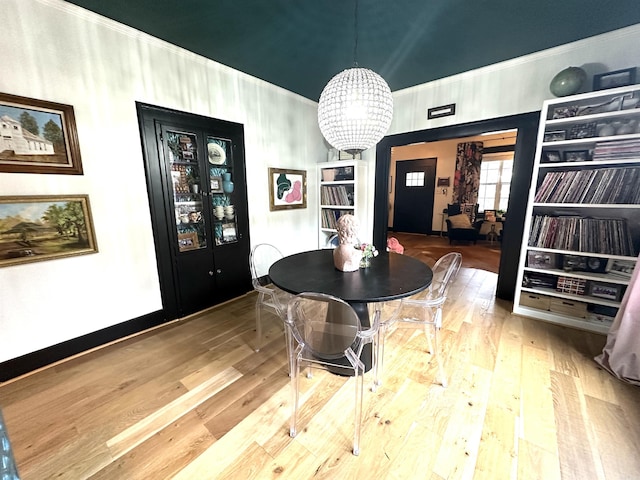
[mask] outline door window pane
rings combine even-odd
[[[407,172],[405,180],[405,187],[423,187],[425,184],[425,174],[422,170],[417,172]]]
[[[178,245],[178,252],[184,252],[196,249],[206,248],[207,244],[205,221],[203,214],[203,186],[201,180],[198,153],[198,138],[194,133],[175,131],[166,131],[165,149],[170,170]]]

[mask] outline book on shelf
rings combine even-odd
[[[337,221],[342,215],[352,213],[351,211],[347,210],[327,209],[323,209],[321,213],[322,213],[322,228],[335,230],[337,225]]]
[[[321,201],[323,205],[336,205],[353,206],[354,195],[353,194],[353,187],[341,186],[321,186]]]

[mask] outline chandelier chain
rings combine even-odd
[[[358,67],[357,57],[358,39],[358,0],[354,0],[354,50],[353,54],[354,60],[354,67]]]
[[[325,87],[320,96],[318,107],[318,122],[321,132],[329,144],[338,150],[348,152],[354,156],[376,144],[388,131],[393,115],[393,98],[389,87],[382,77],[369,69],[358,67],[357,59],[358,37],[358,0],[354,0],[354,67],[343,71],[333,77]]]

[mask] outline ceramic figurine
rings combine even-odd
[[[337,269],[344,272],[351,272],[360,269],[360,262],[362,255],[362,251],[355,248],[357,241],[357,231],[358,227],[357,222],[354,216],[349,214],[345,214],[340,217],[337,222],[337,229],[339,240],[339,246],[333,252],[334,264]]]

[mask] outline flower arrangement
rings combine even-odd
[[[378,256],[379,252],[374,245],[365,243],[355,245],[355,249],[361,250],[362,254],[360,265],[363,269],[364,268],[368,267],[372,258]]]

